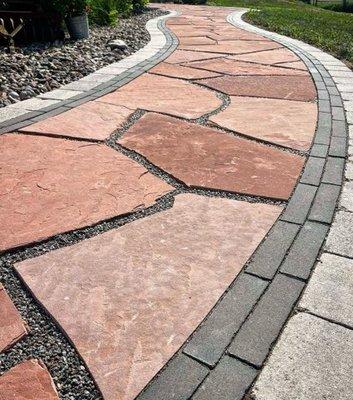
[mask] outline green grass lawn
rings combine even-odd
[[[249,22],[265,29],[296,38],[320,48],[329,53],[344,61],[351,67],[353,66],[353,14],[347,13],[336,12],[312,6],[299,1],[269,0],[213,0],[210,5],[250,7],[250,11],[246,14],[245,19]]]

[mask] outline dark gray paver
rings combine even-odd
[[[343,104],[342,100],[340,96],[332,96],[330,97],[331,105],[333,106],[342,107],[343,105]]]
[[[317,189],[316,187],[299,183],[296,188],[280,220],[282,220],[299,224],[303,224],[305,221],[310,209],[311,205],[316,193]]]
[[[325,100],[319,99],[319,103],[318,101],[320,112],[331,112],[330,100],[329,102],[329,100]]]
[[[228,356],[225,356],[216,367],[209,375],[197,391],[192,398],[192,400],[241,400],[257,375],[257,370],[248,365],[245,364],[238,360]]]
[[[332,107],[332,116],[333,120],[345,121],[345,116],[343,107]]]
[[[181,353],[179,353],[175,358],[171,360],[165,369],[148,385],[147,389],[138,396],[135,400],[185,400],[189,399],[200,384],[205,378],[209,372],[208,368],[204,366],[196,361]]]
[[[229,347],[229,353],[242,359],[258,367],[262,365],[272,345],[278,336],[283,325],[288,317],[305,284],[296,279],[280,274],[278,274],[268,288],[268,289],[262,297],[252,313],[245,322]]]
[[[336,136],[332,136],[330,145],[329,150],[329,154],[330,156],[341,157],[345,157],[347,152],[347,138],[345,137]]]
[[[314,144],[312,147],[310,154],[313,157],[326,158],[328,151],[329,146],[328,145],[318,144]]]
[[[327,90],[325,88],[324,90],[320,89],[319,91],[318,89],[318,98],[321,99],[325,100],[327,99],[328,101],[329,97],[329,94]]]
[[[292,243],[300,228],[298,225],[279,220],[273,227],[266,239],[258,248],[248,265],[246,271],[267,279],[272,279],[283,260],[285,255]]]
[[[326,163],[322,180],[323,183],[327,183],[337,185],[342,185],[344,171],[345,161],[343,158],[331,157],[326,158]]]
[[[330,95],[335,96],[339,96],[340,94],[340,92],[338,91],[336,87],[327,87],[327,89]]]
[[[232,337],[242,324],[260,297],[268,284],[263,280],[254,276],[243,274],[236,281],[234,285],[215,308],[206,320],[195,333],[190,341],[184,348],[184,352],[212,367],[216,364],[231,341]]]
[[[323,158],[309,157],[306,164],[302,175],[300,181],[302,183],[318,186],[320,184],[321,178],[323,172],[325,161]]]
[[[330,143],[330,138],[332,125],[332,121],[331,114],[327,113],[323,113],[319,112],[317,130],[314,140],[315,143],[328,144]]]
[[[305,280],[309,278],[311,272],[325,238],[328,230],[328,226],[323,224],[307,221],[296,238],[284,262],[280,268],[280,271],[300,278]]]
[[[343,137],[347,137],[347,130],[345,121],[341,121],[335,120],[333,121],[332,122],[332,135],[334,136]]]
[[[338,198],[340,192],[340,188],[339,186],[322,183],[319,188],[317,193],[311,210],[308,219],[325,223],[331,223]]]

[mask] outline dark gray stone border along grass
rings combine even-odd
[[[259,372],[285,324],[310,276],[313,267],[320,253],[333,217],[341,188],[346,155],[348,131],[341,97],[329,73],[318,60],[299,47],[259,30],[258,33],[276,40],[296,53],[306,64],[315,82],[318,92],[319,115],[316,133],[308,159],[300,179],[285,210],[238,276],[200,326],[185,344],[138,396],[138,400],[181,400],[185,399],[208,400],[238,400],[245,396]],[[158,23],[167,40],[166,44],[152,57],[135,65],[112,80],[69,100],[64,100],[57,105],[21,116],[0,124],[0,133],[13,131],[49,116],[58,114],[85,102],[99,97],[127,83],[164,59],[177,47],[178,40],[165,26],[163,17]],[[60,235],[36,247],[9,254],[4,260],[5,270],[9,270],[13,262],[59,247],[67,245],[96,233],[97,229],[103,231],[141,217],[137,214],[132,216],[103,222],[96,227],[83,229],[75,234]],[[61,375],[72,377],[79,369],[78,382],[65,385],[59,391],[63,399],[101,399],[84,366],[71,346],[65,344],[58,347],[60,351],[67,351],[74,368],[70,376],[64,371],[51,371],[57,385],[61,383]],[[39,313],[43,326],[43,311],[28,294],[24,294],[19,282],[10,277],[7,281],[7,287],[11,286],[11,292],[24,299],[14,302],[23,315],[28,313],[27,307],[36,309],[32,313]],[[58,342],[68,343],[63,334],[57,332],[54,324],[47,317],[45,330],[51,330],[49,348],[54,349]],[[171,199],[167,196],[149,210],[139,213],[143,216],[170,206]],[[14,356],[7,357],[12,363],[24,356],[26,344],[20,343],[13,348]],[[232,24],[246,30],[248,24],[239,23],[241,12],[235,12],[227,19]],[[37,357],[45,359],[45,342]],[[82,394],[82,387],[86,388],[86,393]],[[57,354],[62,363],[62,354]],[[43,340],[49,332],[44,332]],[[58,369],[66,369],[61,364]]]

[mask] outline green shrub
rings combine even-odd
[[[140,12],[147,6],[148,2],[148,0],[132,0],[133,11],[136,13]]]
[[[59,13],[63,17],[81,15],[87,11],[88,4],[88,0],[42,0],[43,8],[46,9],[50,9]]]
[[[118,15],[118,11],[116,5],[116,0],[89,0],[89,17],[91,21],[99,25],[114,25],[117,23]]]

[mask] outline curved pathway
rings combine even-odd
[[[0,137],[2,188],[0,247],[6,263],[13,265],[22,282],[68,336],[105,399],[241,399],[252,384],[293,309],[309,277],[331,224],[340,190],[346,153],[347,130],[342,100],[330,76],[321,63],[301,51],[242,22],[238,11],[220,8],[167,5],[179,14],[167,19],[168,40],[151,46],[145,57],[156,47],[159,51],[146,61],[139,57],[94,75],[111,75],[138,63],[134,70],[98,85],[54,110],[16,122]],[[9,315],[5,330],[0,326],[0,350],[16,349],[3,354],[8,366],[0,379],[0,396],[13,391],[34,393],[30,399],[67,398],[62,385],[55,387],[47,368],[57,382],[63,379],[55,374],[55,358],[15,362],[16,350],[35,327],[24,323],[5,289],[14,296],[14,303],[22,304],[11,291],[13,279],[17,279],[11,266],[0,289],[0,307]],[[269,362],[255,387],[255,395],[262,399],[289,397],[277,373],[286,344],[278,350],[277,360]],[[312,307],[317,299],[314,279],[299,306],[319,315]],[[328,246],[343,246],[341,224]],[[23,383],[26,371],[31,371],[37,378]],[[345,207],[350,208],[350,187],[346,188]],[[315,284],[324,289],[323,276]],[[42,389],[34,383],[46,381]]]

